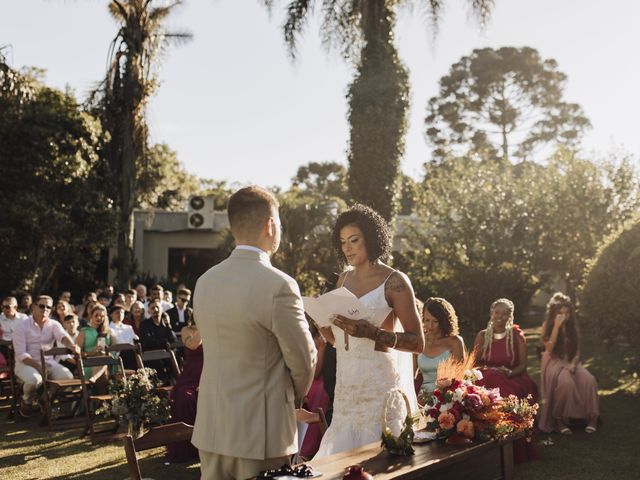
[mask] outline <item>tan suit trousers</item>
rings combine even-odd
[[[201,463],[201,480],[243,480],[257,476],[261,470],[280,468],[284,464],[290,464],[290,456],[287,456],[261,460],[239,458],[221,455],[215,453],[199,450],[199,455]]]

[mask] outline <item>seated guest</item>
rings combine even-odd
[[[111,332],[111,345],[122,344],[129,344],[134,345],[138,337],[135,333],[132,326],[124,323],[125,313],[124,306],[116,303],[111,309],[109,328]],[[136,370],[137,366],[134,351],[121,351],[121,355],[125,369]]]
[[[105,354],[107,346],[111,345],[111,333],[108,324],[107,308],[98,303],[92,308],[88,326],[81,328],[80,332],[76,340],[77,345],[80,346],[84,356],[99,355]],[[109,372],[105,365],[104,367],[88,367],[84,369],[84,374],[85,378],[92,380],[96,385],[99,392],[106,392],[109,376]]]
[[[172,329],[176,332],[180,332],[183,327],[190,323],[193,317],[193,310],[188,306],[191,296],[191,291],[185,287],[178,290],[175,306],[166,312],[169,317]]]
[[[2,304],[2,312],[0,315],[0,329],[2,333],[0,336],[3,340],[10,341],[12,340],[12,333],[15,327],[20,323],[28,319],[28,315],[25,314],[18,311],[17,299],[11,295],[3,299]]]
[[[452,305],[445,298],[432,297],[427,299],[422,309],[423,325],[423,330],[425,337],[425,348],[417,357],[417,363],[422,375],[422,384],[420,388],[421,397],[432,392],[435,388],[438,363],[447,360],[450,356],[462,362],[465,357],[465,348],[463,340],[458,334],[458,321],[456,313]]]
[[[183,422],[189,425],[193,425],[195,421],[199,385],[203,364],[202,340],[192,318],[188,325],[182,328],[181,333],[182,341],[185,347],[183,371],[178,378],[171,395],[172,405],[172,422]],[[172,462],[182,462],[198,458],[198,451],[190,442],[186,441],[167,446],[167,458]]]
[[[95,306],[100,304],[98,302],[90,299],[85,303],[82,316],[80,318],[80,327],[83,328],[89,325],[89,321],[91,316],[91,312]]]
[[[548,303],[546,317],[542,327],[542,339],[544,347],[541,363],[541,378],[544,403],[537,427],[544,432],[556,431],[566,435],[572,433],[568,425],[569,419],[582,419],[588,423],[584,430],[588,433],[596,432],[599,413],[597,383],[594,377],[580,362],[579,334],[576,325],[575,311],[570,298],[562,293],[555,293]]]
[[[68,314],[63,321],[63,327],[71,339],[75,342],[79,334],[79,320],[77,314]],[[76,372],[76,357],[70,354],[58,356],[54,358],[61,364],[67,368],[72,372]],[[56,341],[56,347],[63,347],[64,343]]]
[[[82,304],[75,306],[75,311],[78,316],[80,320],[80,326],[86,326],[86,322],[83,322],[83,318],[84,320],[86,315],[88,321],[88,315],[89,313],[86,308],[89,302],[97,303],[97,296],[95,292],[87,292],[83,297]]]
[[[46,357],[44,366],[40,361],[40,349],[50,349],[56,340],[61,342],[76,353],[80,352],[79,348],[67,334],[61,324],[48,318],[53,306],[53,300],[50,296],[42,295],[37,298],[31,317],[16,325],[13,331],[13,343],[15,355],[15,374],[23,383],[23,393],[19,412],[24,416],[30,416],[37,409],[36,392],[43,382],[42,369],[46,368],[48,375],[53,379],[70,379],[74,377],[68,369],[58,363],[51,357]]]
[[[2,304],[2,311],[0,314],[0,339],[11,342],[13,329],[20,323],[26,320],[28,317],[27,315],[18,311],[17,299],[11,295],[3,299]],[[6,366],[9,355],[9,349],[3,345],[0,349],[0,366]],[[2,372],[0,375],[0,379],[7,378],[9,377],[9,372]]]
[[[521,399],[531,395],[530,403],[536,402],[538,398],[538,387],[528,375],[526,363],[527,353],[526,340],[522,331],[514,322],[514,303],[507,299],[502,298],[493,302],[490,308],[490,319],[486,329],[479,332],[474,343],[474,350],[478,363],[484,367],[480,369],[484,377],[476,383],[491,388],[499,388],[501,396],[514,395]],[[515,441],[513,445],[515,463],[521,463],[538,457],[532,442],[524,438]]]
[[[144,320],[140,329],[140,340],[143,350],[153,350],[166,349],[168,343],[172,343],[178,340],[170,326],[168,318],[161,310],[161,304],[159,299],[150,301],[148,310],[151,314],[151,318]],[[167,361],[154,361],[148,363],[147,366],[156,370],[159,380],[166,384],[170,381],[170,363]]]
[[[32,296],[28,293],[23,295],[21,299],[19,311],[22,313],[26,314],[27,316],[31,315],[32,303]]]
[[[141,301],[135,301],[132,305],[129,314],[131,315],[125,317],[123,322],[126,324],[131,326],[138,337],[140,336],[140,331],[142,323],[145,319],[144,317],[145,313],[145,308]]]
[[[127,313],[131,310],[132,305],[136,302],[137,298],[137,293],[135,289],[128,289],[125,293],[125,304],[124,306]]]
[[[150,318],[143,321],[140,330],[140,341],[144,350],[166,349],[167,343],[172,343],[178,340],[170,326],[168,318],[161,310],[161,302],[157,299],[151,301],[149,305]]]
[[[161,285],[157,284],[152,287],[151,292],[151,298],[147,306],[146,314],[145,318],[151,318],[151,312],[149,311],[149,307],[152,301],[156,300],[160,302],[161,310],[162,312],[166,312],[173,307],[173,304],[168,302],[164,300],[164,289]]]
[[[72,307],[67,301],[63,300],[58,300],[52,313],[50,318],[57,321],[61,324],[63,324],[64,318],[68,315],[74,313]]]
[[[98,303],[102,304],[103,306],[108,307],[111,302],[112,297],[112,293],[111,295],[108,290],[103,290],[97,295],[97,299]]]

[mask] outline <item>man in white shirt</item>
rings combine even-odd
[[[2,312],[0,315],[0,330],[3,332],[0,336],[3,340],[10,341],[12,340],[12,334],[14,327],[29,317],[25,314],[17,311],[18,306],[16,297],[8,296],[3,299],[2,304]]]
[[[43,378],[43,368],[47,369],[47,374],[53,379],[70,379],[74,376],[68,369],[61,365],[51,357],[45,359],[44,367],[40,361],[40,350],[51,348],[57,340],[77,354],[80,354],[80,347],[74,343],[60,323],[49,318],[50,313],[53,306],[53,300],[50,296],[40,295],[32,308],[32,315],[15,327],[13,331],[13,342],[16,362],[15,367],[15,375],[24,382],[22,401],[20,412],[27,417],[33,409],[38,387],[42,386]]]

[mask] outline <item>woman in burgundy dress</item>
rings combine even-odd
[[[203,358],[202,341],[194,322],[182,328],[181,337],[184,346],[184,364],[183,369],[171,394],[172,406],[172,422],[183,422],[189,425],[193,425],[195,420],[199,385],[203,364]],[[187,461],[198,458],[198,450],[188,441],[167,445],[167,456],[169,461],[177,463]]]
[[[481,371],[484,378],[477,383],[490,388],[499,388],[500,392],[503,397],[514,395],[521,399],[531,395],[530,403],[536,402],[538,398],[538,389],[536,383],[528,376],[526,363],[527,353],[526,341],[523,333],[519,327],[513,323],[514,317],[514,304],[510,300],[502,298],[492,303],[490,310],[490,319],[486,329],[479,332],[474,343],[474,349],[477,361],[482,366]],[[514,442],[514,460],[519,463],[537,457],[530,442],[522,440]]]
[[[542,327],[542,341],[545,348],[541,363],[541,380],[544,398],[544,404],[539,421],[539,429],[545,432],[556,431],[563,434],[572,434],[568,424],[570,419],[581,419],[587,422],[586,433],[594,433],[597,428],[599,413],[597,383],[594,376],[580,363],[579,338],[576,326],[574,307],[569,297],[561,293],[555,293],[547,306],[547,315]]]

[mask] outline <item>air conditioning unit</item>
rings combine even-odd
[[[214,197],[193,196],[189,198],[188,205],[188,229],[198,229],[202,230],[207,229],[213,229],[214,217]]]

